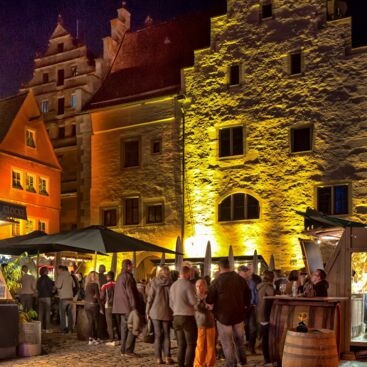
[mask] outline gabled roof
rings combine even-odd
[[[60,37],[65,36],[70,34],[63,26],[62,24],[58,23],[50,38],[50,39],[54,39]]]
[[[20,94],[0,100],[0,143],[2,142],[6,135],[20,108],[24,101],[27,96],[27,92]]]
[[[113,68],[114,71],[109,73],[102,85],[85,109],[103,107],[129,101],[136,100],[161,93],[171,93],[180,89],[180,69],[194,64],[194,50],[210,46],[210,13],[196,13],[162,23],[150,25],[139,31],[126,33],[119,55]]]

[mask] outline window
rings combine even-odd
[[[117,226],[117,217],[118,219],[117,213],[117,209],[115,208],[111,209],[103,209],[103,214],[102,212],[103,218],[102,217],[103,223],[103,225],[106,227],[113,227]]]
[[[139,146],[139,140],[131,140],[127,141],[124,141],[122,144],[123,163],[123,167],[127,168],[128,167],[134,167],[139,166],[140,161]]]
[[[71,75],[73,76],[77,76],[78,74],[78,70],[77,66],[72,66],[71,69]]]
[[[76,124],[72,124],[71,127],[71,136],[76,136]]]
[[[64,43],[58,43],[57,46],[57,52],[60,53],[64,51]]]
[[[267,3],[269,4],[263,4],[261,8],[261,13],[262,19],[271,18],[273,14],[272,13],[272,3]]]
[[[312,149],[312,140],[313,130],[312,126],[307,126],[303,127],[291,128],[291,152],[296,152],[311,151]]]
[[[161,153],[161,140],[157,139],[159,140],[153,140],[152,143],[152,154],[156,154]]]
[[[60,98],[58,98],[58,109],[57,114],[60,115],[64,114],[64,97]]]
[[[35,185],[35,176],[32,175],[27,173],[26,176],[26,191],[35,193],[36,192]]]
[[[63,126],[59,126],[58,131],[58,139],[62,139],[65,138],[65,127]]]
[[[19,236],[20,234],[20,223],[18,222],[14,223],[12,223],[12,236]]]
[[[22,173],[18,171],[12,171],[12,187],[14,188],[23,190],[22,181]]]
[[[29,218],[30,219],[26,220],[25,225],[25,234],[28,234],[34,231],[35,229],[35,225],[34,225],[35,223],[33,219]]]
[[[44,113],[48,112],[49,110],[48,100],[44,100],[42,101],[41,102],[41,112]]]
[[[47,73],[43,73],[42,79],[43,81],[43,83],[48,83],[49,81],[49,74]]]
[[[224,128],[219,130],[219,156],[222,157],[232,156],[239,155],[243,155],[244,149],[243,144],[244,140],[243,135],[243,126],[236,126],[238,127]]]
[[[139,224],[139,199],[137,198],[126,198],[124,202],[124,224],[127,225],[134,225]]]
[[[249,219],[258,219],[260,215],[260,209],[258,200],[252,196],[247,194],[242,193],[238,193],[229,196],[222,201],[219,205],[218,210],[218,221],[233,221]]]
[[[302,71],[302,56],[301,52],[296,52],[298,53],[294,53],[290,54],[290,73],[291,75],[300,74]]]
[[[334,186],[318,187],[317,190],[317,210],[321,212],[326,215],[332,215],[349,214],[349,189],[348,185],[338,185]]]
[[[41,231],[46,232],[46,222],[39,220],[38,223],[38,230]]]
[[[35,132],[31,130],[26,130],[26,145],[29,147],[35,148],[36,147],[35,140]]]
[[[232,85],[238,85],[240,82],[240,69],[239,65],[231,65],[229,71],[229,84]]]
[[[77,98],[76,94],[72,94],[71,99],[71,106],[74,110],[76,108],[77,102]]]
[[[63,69],[59,69],[57,73],[57,86],[60,86],[64,84],[64,71]]]
[[[48,196],[48,180],[44,178],[40,177],[39,178],[39,194],[43,195]]]
[[[162,223],[163,221],[163,205],[161,204],[156,204],[152,205],[147,205],[146,210],[146,223],[150,224],[153,223]]]

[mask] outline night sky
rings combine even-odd
[[[33,60],[37,52],[43,53],[47,47],[48,40],[56,25],[58,13],[63,14],[65,27],[75,36],[76,32],[76,20],[79,19],[80,39],[85,42],[93,53],[99,56],[102,51],[102,38],[110,34],[110,20],[116,17],[116,11],[121,5],[121,0],[1,0],[0,27],[0,98],[16,93],[21,84],[31,80],[33,65]],[[151,15],[156,23],[175,16],[206,8],[210,5],[221,10],[225,8],[225,0],[127,0],[127,6],[132,14],[132,23],[133,29],[141,28],[147,15]],[[366,13],[366,0],[348,0],[350,7],[349,13],[353,15],[353,33],[355,46],[367,44],[367,29],[365,25]]]
[[[37,52],[41,53],[45,52],[50,37],[57,23],[57,17],[59,13],[63,15],[65,27],[76,37],[76,20],[79,19],[80,39],[87,44],[89,50],[98,56],[102,55],[102,38],[110,35],[110,25],[109,21],[117,16],[116,10],[121,7],[122,1],[118,0],[1,0],[0,25],[0,97],[5,97],[16,93],[21,84],[31,80],[33,69],[33,61]],[[208,8],[209,4],[217,8],[223,8],[224,0],[127,0],[127,7],[132,15],[132,25],[133,29],[141,28],[147,15],[150,15],[157,22],[190,12]]]

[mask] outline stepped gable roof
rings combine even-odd
[[[180,69],[194,64],[194,50],[210,46],[210,13],[198,13],[185,16],[162,23],[150,25],[143,29],[136,32],[127,32],[120,51],[121,55],[116,59],[116,65],[112,66],[113,71],[108,74],[101,87],[86,107],[88,109],[102,107],[152,96],[175,92],[180,89]]]
[[[0,143],[2,142],[6,135],[19,110],[27,96],[27,92],[20,94],[0,100]]]

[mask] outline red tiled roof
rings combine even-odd
[[[127,101],[139,99],[143,96],[175,92],[180,89],[180,72],[181,68],[193,65],[194,59],[194,50],[210,46],[210,15],[206,13],[198,13],[183,17],[159,24],[154,24],[136,32],[130,32],[126,34],[120,51],[121,55],[113,66],[113,71],[107,77],[99,90],[91,100],[86,109],[94,108],[121,103]]]

